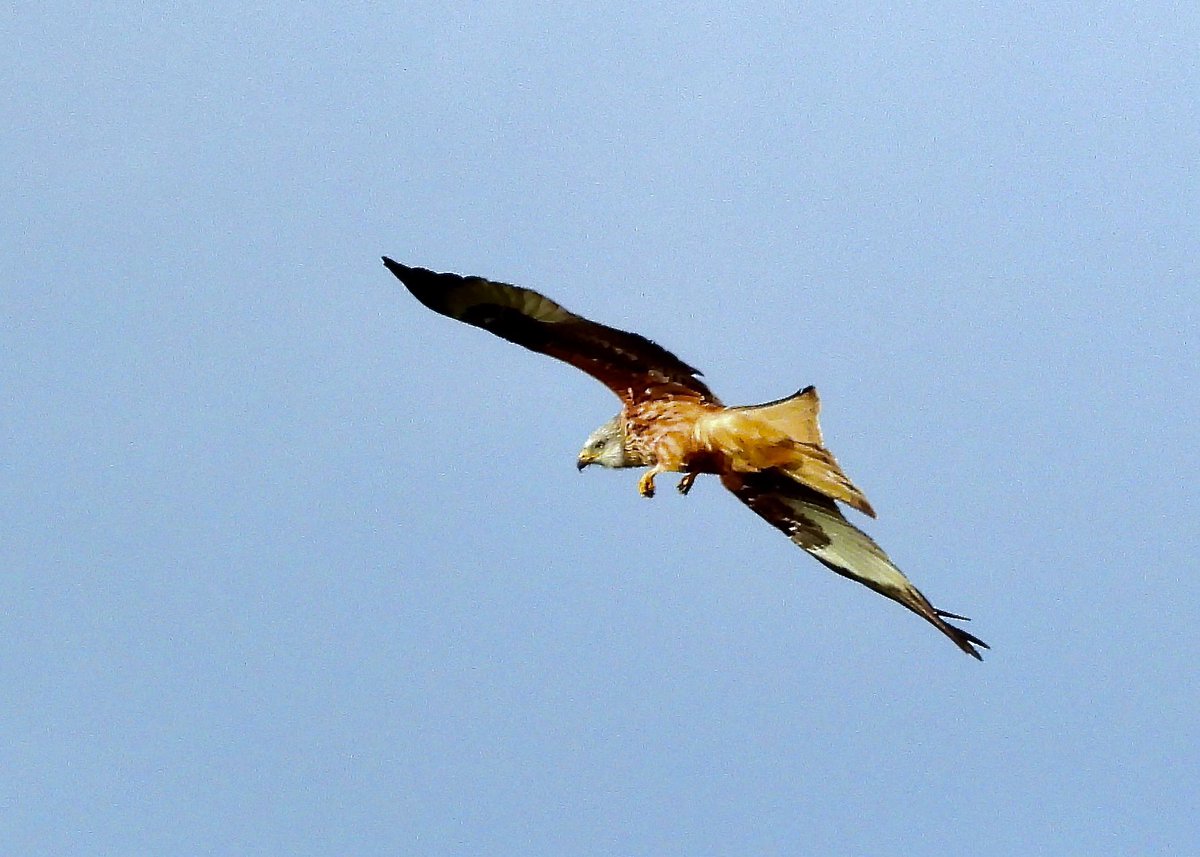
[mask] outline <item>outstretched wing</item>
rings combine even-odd
[[[696,377],[701,373],[645,337],[599,324],[572,313],[535,291],[486,279],[432,271],[417,267],[407,267],[383,256],[383,263],[421,303],[438,313],[481,328],[528,349],[569,363],[604,383],[628,404],[666,397],[687,397],[717,402],[708,387]]]
[[[936,609],[891,561],[875,542],[843,517],[832,500],[777,473],[730,473],[721,475],[722,484],[762,518],[787,535],[795,543],[832,570],[896,601],[934,625],[968,655],[983,660],[977,647],[988,648],[987,644],[963,630],[947,623],[946,618],[966,621],[964,617]]]

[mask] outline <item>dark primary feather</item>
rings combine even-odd
[[[786,534],[792,541],[836,573],[856,581],[901,604],[935,626],[967,654],[982,660],[978,647],[989,648],[982,640],[946,622],[947,617],[966,621],[965,617],[939,610],[911,583],[872,539],[845,519],[832,500],[777,473],[767,471],[758,473],[728,473],[721,476],[722,484],[763,519]]]
[[[560,359],[597,378],[625,400],[639,400],[667,395],[688,395],[716,402],[716,398],[698,376],[700,372],[652,341],[640,335],[600,324],[572,313],[538,292],[509,284],[403,265],[383,256],[383,263],[423,305],[440,314],[476,326],[528,349]]]

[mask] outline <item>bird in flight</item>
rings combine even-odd
[[[967,618],[935,608],[873,540],[843,517],[837,501],[873,518],[876,512],[824,445],[818,422],[819,400],[811,385],[791,396],[758,406],[725,407],[699,377],[701,373],[644,336],[603,325],[572,313],[536,291],[481,278],[406,266],[383,256],[384,264],[427,308],[583,370],[612,390],[622,402],[621,412],[590,434],[576,461],[580,470],[594,464],[610,468],[646,467],[637,487],[644,498],[654,496],[656,476],[670,471],[683,474],[677,490],[686,495],[699,474],[713,474],[742,502],[828,568],[901,604],[936,627],[966,653],[979,660],[986,643],[947,621]]]

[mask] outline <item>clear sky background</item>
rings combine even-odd
[[[1200,756],[1197,297],[1200,280],[1200,12],[1180,3],[705,3],[656,12],[641,4],[483,3],[454,4],[20,4],[3,12],[3,286],[0,290],[0,570],[0,852],[11,855],[736,854],[1196,854]],[[861,522],[939,607],[966,614],[993,649],[980,665],[903,608],[829,573],[704,478],[689,497],[638,498],[635,472],[574,472],[577,448],[618,403],[586,375],[426,311],[382,268],[381,256],[537,287],[573,310],[654,338],[700,369],[727,402],[752,404],[817,384],[827,441],[881,515]]]

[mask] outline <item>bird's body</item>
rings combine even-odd
[[[622,412],[628,444],[628,452],[643,466],[655,466],[664,471],[681,472],[688,470],[690,464],[695,463],[697,426],[705,418],[722,410],[720,404],[683,398],[644,401],[626,407]]]
[[[601,325],[571,313],[538,292],[506,284],[401,265],[385,257],[384,263],[424,305],[437,312],[484,329],[527,348],[566,361],[602,381],[622,400],[622,411],[591,434],[579,455],[576,466],[647,467],[638,484],[642,496],[654,496],[656,475],[668,472],[683,473],[678,490],[686,494],[698,474],[715,474],[732,494],[830,569],[895,600],[933,624],[965,652],[979,659],[983,641],[944,620],[965,618],[935,609],[867,535],[847,521],[834,501],[842,502],[868,515],[875,514],[863,493],[848,479],[824,444],[818,423],[819,399],[811,386],[791,396],[759,406],[725,407],[698,377],[700,373],[645,337]]]
[[[721,411],[722,407],[718,404],[685,398],[652,400],[629,405],[620,414],[624,424],[627,455],[633,466],[651,467],[638,486],[643,494],[650,497],[654,492],[653,477],[661,472],[706,473],[719,472],[710,452],[698,442],[698,429],[705,419]]]

